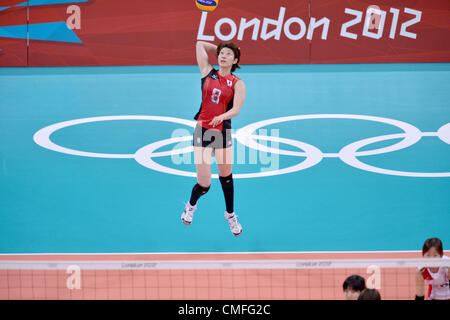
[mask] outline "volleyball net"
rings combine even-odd
[[[416,274],[418,269],[424,267],[450,267],[449,259],[366,259],[302,260],[295,259],[285,260],[123,260],[96,261],[76,260],[59,261],[49,260],[0,260],[0,299],[27,300],[35,299],[68,300],[74,299],[129,300],[135,299],[164,300],[308,300],[344,300],[343,283],[350,275],[359,275],[365,279],[367,288],[374,288],[379,291],[383,300],[414,300],[416,292]]]

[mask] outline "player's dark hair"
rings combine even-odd
[[[221,42],[217,47],[216,53],[216,57],[218,57],[220,52],[223,48],[228,48],[232,50],[234,54],[234,59],[237,59],[237,63],[232,65],[231,72],[233,72],[238,68],[240,68],[239,64],[240,60],[241,52],[240,54],[240,49],[237,45],[233,43],[229,43]]]
[[[443,255],[443,246],[442,241],[438,238],[430,238],[425,241],[422,249],[422,253],[423,255],[429,250],[432,248],[435,248],[442,257]]]
[[[377,289],[364,289],[360,294],[358,298],[358,300],[381,300],[381,296]]]
[[[358,275],[351,275],[344,281],[343,285],[343,289],[344,291],[348,289],[354,291],[362,291],[366,288],[365,283],[365,279],[362,277]]]

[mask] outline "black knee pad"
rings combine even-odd
[[[232,188],[233,186],[233,178],[231,173],[229,176],[225,177],[219,176],[219,179],[223,188],[225,189]]]
[[[204,187],[197,183],[194,188],[198,192],[202,195],[206,194],[209,190],[210,188],[210,184],[208,187]]]

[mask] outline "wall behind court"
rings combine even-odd
[[[0,66],[95,66],[118,65],[192,65],[196,63],[194,49],[195,40],[203,40],[217,43],[221,41],[234,41],[243,49],[242,64],[285,64],[340,63],[442,62],[450,62],[450,0],[405,0],[399,1],[375,0],[272,0],[268,1],[252,0],[220,0],[218,8],[214,12],[204,13],[197,9],[193,0],[156,1],[152,0],[29,0],[2,0],[0,4]]]

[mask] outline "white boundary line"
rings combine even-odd
[[[393,250],[391,251],[266,251],[236,252],[145,252],[101,253],[0,253],[0,257],[3,256],[38,255],[36,256],[53,255],[119,255],[211,255],[215,254],[219,255],[222,254],[226,255],[241,254],[336,254],[372,254],[395,253],[420,253],[422,250]]]

